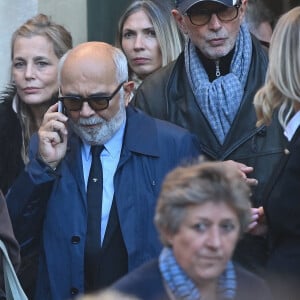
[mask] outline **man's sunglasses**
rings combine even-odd
[[[104,110],[109,106],[109,102],[119,91],[125,82],[126,81],[122,82],[110,96],[105,96],[93,95],[86,98],[85,98],[81,96],[60,96],[59,95],[58,100],[62,102],[65,108],[69,111],[80,111],[82,108],[84,102],[88,102],[89,106],[94,110],[97,111]]]
[[[207,25],[205,24],[209,23],[213,14],[216,14],[219,20],[223,22],[227,22],[232,21],[238,17],[239,10],[240,6],[240,4],[239,4],[232,7],[221,6],[217,8],[212,10],[210,9],[206,9],[199,5],[195,5],[185,13],[189,17],[190,21],[193,25],[200,26]]]

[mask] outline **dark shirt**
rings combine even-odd
[[[231,62],[232,60],[235,48],[233,48],[227,55],[223,57],[218,60],[220,73],[217,77],[217,63],[216,60],[212,60],[205,57],[197,48],[197,53],[208,75],[209,79],[210,83],[211,82],[220,76],[228,74],[230,71]]]

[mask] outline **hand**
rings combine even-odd
[[[43,161],[52,168],[55,169],[59,163],[65,155],[67,147],[67,132],[66,123],[68,119],[63,113],[57,112],[58,108],[58,104],[57,103],[51,106],[50,106],[44,116],[42,124],[38,131],[39,141],[39,154]]]
[[[263,206],[258,208],[251,208],[252,219],[251,222],[248,227],[248,233],[258,236],[265,236],[268,230],[265,217]]]
[[[232,168],[236,168],[238,171],[242,179],[244,179],[249,186],[255,186],[258,184],[258,180],[254,178],[248,178],[247,175],[252,172],[253,172],[253,167],[250,167],[242,163],[237,162],[232,160],[228,160],[223,162]]]

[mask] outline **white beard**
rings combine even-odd
[[[80,118],[76,123],[69,117],[69,122],[71,127],[74,131],[82,140],[84,142],[91,145],[103,145],[114,136],[114,135],[119,129],[125,120],[126,118],[126,112],[124,100],[121,96],[119,110],[111,120],[107,121],[104,119],[97,115],[89,118]],[[83,127],[80,125],[91,125],[93,124],[97,124],[97,126],[90,128]]]

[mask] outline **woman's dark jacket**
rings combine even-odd
[[[12,184],[14,180],[23,168],[24,164],[21,156],[22,138],[22,132],[20,122],[15,111],[13,110],[12,105],[13,98],[15,94],[15,89],[12,87],[8,87],[0,96],[0,164],[0,189],[3,191],[4,195]]]
[[[159,269],[157,259],[143,265],[134,271],[128,274],[115,283],[111,288],[126,294],[135,296],[142,300],[170,300],[165,289],[163,279]],[[255,275],[236,265],[235,265],[237,285],[235,300],[272,300],[270,292],[265,283],[260,278]]]
[[[300,126],[288,146],[285,152],[285,156],[280,162],[273,177],[273,180],[265,194],[264,209],[266,214],[269,232],[270,242],[270,254],[267,265],[268,276],[277,299],[299,299],[300,295]]]

